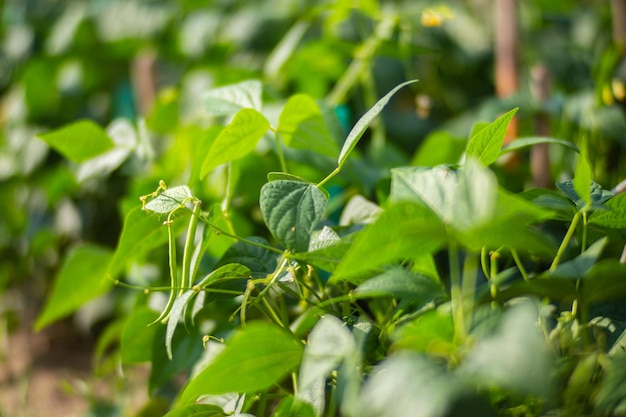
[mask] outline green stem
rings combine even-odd
[[[581,253],[585,251],[586,249],[587,239],[587,235],[588,215],[588,211],[584,209],[583,214],[583,225],[582,236]]]
[[[487,265],[488,261],[487,260],[487,256],[488,252],[486,247],[482,247],[481,249],[481,253],[480,257],[481,261],[481,265],[482,271],[486,279],[489,280],[490,278],[490,274]]]
[[[166,321],[171,311],[176,298],[176,289],[182,286],[178,279],[176,256],[177,258],[176,249],[176,241],[172,226],[173,222],[168,215],[168,219],[166,222],[168,229],[168,242],[169,258],[170,280],[170,294],[166,306],[158,317],[152,324],[159,322]]]
[[[510,249],[514,260],[524,280],[527,281],[529,280],[529,277],[522,263],[517,251],[514,249]]]
[[[197,200],[193,203],[194,205],[187,232],[183,255],[182,278],[181,283],[182,287],[179,291],[178,296],[182,295],[185,289],[191,288],[193,284],[193,277],[191,273],[191,262],[193,254],[193,245],[195,240],[195,236],[198,223],[201,202]]]
[[[459,266],[459,255],[457,243],[453,240],[450,239],[449,246],[450,289],[451,293],[452,312],[453,316],[455,341],[460,344],[464,343],[466,336],[466,332],[464,320],[462,284],[461,274]]]
[[[281,142],[279,133],[276,131],[274,131],[275,135],[276,145],[277,149],[277,153],[280,163],[282,172],[288,173],[287,168],[287,167],[282,148],[282,144]]]
[[[581,216],[581,212],[579,210],[574,216],[571,223],[561,244],[550,268],[550,271],[554,271],[557,267],[573,235]]]
[[[330,174],[317,184],[317,187],[320,188],[327,182],[340,172],[341,168],[342,167],[338,167],[334,169]]]

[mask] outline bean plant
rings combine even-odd
[[[212,123],[187,127],[180,134],[182,145],[165,150],[161,159],[178,161],[185,173],[142,180],[133,199],[122,203],[126,216],[116,249],[85,242],[73,249],[63,264],[52,293],[36,324],[39,329],[77,309],[87,301],[112,291],[129,301],[119,322],[119,360],[123,368],[150,363],[149,393],[156,408],[145,407],[144,416],[459,416],[626,415],[625,317],[620,304],[626,296],[626,266],[620,261],[626,226],[625,194],[617,194],[595,183],[586,139],[575,143],[548,137],[524,137],[504,145],[507,127],[519,109],[514,108],[489,123],[476,123],[461,156],[436,166],[409,164],[374,173],[363,166],[361,139],[396,92],[417,87],[416,80],[404,82],[383,95],[344,136],[332,108],[304,94],[293,95],[278,108],[263,109],[262,84],[254,79],[209,90],[203,98]],[[104,166],[124,147],[141,162],[156,144],[139,129],[130,145],[92,122],[80,121],[39,136],[69,160],[86,167]],[[503,158],[543,142],[578,159],[572,177],[557,183],[558,191],[537,188],[514,193],[498,183]]]

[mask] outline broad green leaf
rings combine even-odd
[[[473,381],[486,387],[498,387],[511,389],[521,395],[535,395],[546,400],[550,400],[555,392],[554,377],[556,371],[554,359],[543,336],[536,324],[538,317],[538,306],[534,303],[528,301],[514,306],[504,314],[499,327],[495,334],[490,337],[480,339],[458,369],[458,373]]]
[[[587,140],[583,139],[578,160],[578,161],[574,175],[573,183],[575,192],[582,200],[585,206],[590,206],[592,202],[591,193],[592,195],[592,170],[588,159]]]
[[[613,229],[626,229],[626,193],[621,193],[607,201],[606,206],[608,210],[594,211],[589,220],[590,223]]]
[[[252,392],[264,390],[278,382],[296,368],[301,360],[304,345],[284,330],[273,324],[262,322],[253,322],[237,330],[225,348],[207,367],[191,380],[182,393],[182,401],[186,403],[193,401],[204,395],[217,395],[232,392]]]
[[[497,119],[493,122],[488,124],[470,137],[465,156],[475,158],[483,165],[488,166],[497,160],[500,154],[508,126],[518,109],[514,108]]]
[[[438,308],[427,312],[399,327],[392,333],[393,346],[393,350],[408,349],[436,356],[447,356],[455,352],[457,347],[454,341],[454,325],[451,313],[451,310],[446,311],[442,308]]]
[[[267,174],[267,178],[268,182],[283,180],[301,182],[308,184],[315,184],[305,179],[295,175],[283,172],[271,172]],[[330,199],[330,195],[328,191],[322,187],[317,187],[326,197],[328,201]]]
[[[395,87],[384,96],[369,110],[360,118],[350,132],[340,152],[338,159],[338,166],[342,168],[350,153],[355,147],[360,139],[367,129],[372,120],[380,113],[387,104],[393,95],[402,88],[407,85],[417,82],[417,80],[410,80]]]
[[[81,120],[56,130],[38,135],[39,138],[43,140],[69,160],[78,163],[83,162],[99,155],[113,148],[114,144],[111,139],[100,126],[89,120]]]
[[[379,275],[369,279],[357,287],[354,291],[354,295],[359,298],[370,297],[391,296],[406,299],[414,302],[423,303],[430,301],[442,299],[444,297],[443,288],[437,283],[428,277],[414,273],[401,267],[395,267]]]
[[[393,205],[382,213],[375,222],[365,227],[356,237],[353,243],[333,273],[331,280],[345,279],[358,285],[363,281],[362,274],[375,270],[388,263],[432,253],[442,247],[447,238],[445,227],[433,212],[421,204],[407,202]]]
[[[215,267],[216,268],[229,264],[241,264],[248,268],[252,277],[257,278],[263,277],[275,270],[277,263],[277,258],[276,253],[265,248],[247,243],[243,241],[238,241],[231,246],[224,254],[217,263]],[[264,238],[258,237],[248,237],[247,240],[268,246],[271,245]]]
[[[239,83],[216,88],[205,93],[205,99],[207,111],[213,116],[226,116],[234,114],[245,108],[249,108],[261,111],[261,99],[262,85],[260,81],[256,80],[247,80]]]
[[[405,416],[409,409],[411,417],[432,417],[445,416],[452,408],[456,400],[469,390],[460,378],[446,371],[445,367],[430,361],[427,357],[411,352],[401,352],[389,357],[382,362],[364,384],[354,411],[351,415],[364,417],[385,416]]]
[[[591,209],[605,209],[604,203],[606,202],[614,196],[613,192],[605,189],[600,185],[592,181],[590,187],[590,193]],[[586,202],[578,194],[575,188],[574,180],[570,180],[566,181],[560,182],[556,184],[559,189],[564,192],[569,199],[576,204],[577,209],[580,210],[586,206]]]
[[[113,258],[113,254],[109,249],[92,244],[83,244],[72,249],[66,257],[55,279],[51,294],[48,299],[43,310],[37,319],[35,325],[35,330],[40,330],[52,323],[72,313],[80,307],[95,298],[108,292],[114,283],[107,276],[107,272]]]
[[[592,266],[586,274],[580,286],[580,292],[584,301],[587,305],[622,299],[626,296],[626,264],[621,263],[616,259],[606,259],[598,262]]]
[[[328,245],[306,252],[292,254],[295,259],[303,261],[311,265],[326,271],[332,272],[343,258],[345,254],[350,248],[354,238],[354,234],[350,234],[340,239],[335,241]]]
[[[312,405],[318,416],[322,416],[325,406],[325,383],[331,372],[337,369],[342,361],[351,356],[358,355],[353,335],[339,319],[330,315],[325,315],[317,323],[309,335],[302,359],[298,381],[298,392],[296,398]]]
[[[146,212],[141,207],[137,207],[129,212],[125,219],[114,257],[109,270],[112,278],[116,278],[119,273],[133,260],[141,257],[148,253],[152,250],[165,244],[168,240],[167,226],[163,225],[164,217],[160,217]],[[187,226],[189,217],[191,213],[189,210],[180,210],[174,216],[174,221],[173,225],[176,236],[183,231]]]
[[[536,145],[545,143],[550,144],[557,144],[568,148],[576,152],[580,152],[577,146],[571,142],[564,140],[548,137],[525,137],[523,138],[519,138],[503,146],[500,155],[515,151]]]
[[[288,249],[295,252],[303,252],[308,250],[311,233],[323,215],[327,204],[326,196],[314,185],[293,181],[280,180],[267,183],[261,188],[260,206],[265,222],[269,229],[276,239]]]
[[[216,405],[208,404],[191,404],[178,407],[171,411],[167,413],[164,417],[225,417],[226,415],[221,408]]]
[[[148,202],[144,207],[145,210],[160,214],[166,214],[176,209],[187,199],[191,198],[192,196],[191,190],[187,186],[183,185],[166,189],[157,196]]]
[[[429,134],[422,142],[412,159],[410,165],[415,166],[435,166],[445,164],[454,164],[458,163],[462,156],[466,145],[466,139],[458,139],[448,132],[443,130],[439,130]]]
[[[235,297],[244,293],[247,281],[253,277],[250,268],[242,264],[236,263],[221,264],[227,260],[222,259],[212,272],[205,276],[198,282],[197,286],[202,288],[205,292],[204,299],[204,304],[215,300]],[[259,259],[255,259],[249,264],[253,265]],[[229,292],[222,291],[222,292],[215,290],[228,290]],[[246,261],[240,258],[239,261]]]
[[[327,128],[322,112],[314,99],[307,95],[303,94],[298,94],[291,97],[285,105],[279,117],[277,130],[285,145],[293,148],[310,150],[327,156],[336,157],[338,151],[338,147]]]
[[[205,158],[201,171],[201,179],[205,177],[208,173],[221,164],[243,157],[254,149],[256,145],[270,127],[269,123],[263,115],[254,109],[246,108],[239,111],[228,125],[222,130],[214,141],[208,153]]]
[[[147,362],[152,359],[152,348],[157,330],[157,326],[150,326],[159,315],[157,312],[147,307],[140,307],[132,313],[125,325],[121,336],[120,349],[122,363],[136,363]]]

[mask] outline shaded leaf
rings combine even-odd
[[[471,136],[467,147],[465,156],[475,158],[482,164],[488,166],[497,160],[500,154],[508,126],[518,109],[514,108],[497,119],[483,127]]]
[[[80,307],[95,298],[108,292],[114,283],[107,276],[107,272],[113,258],[113,253],[109,249],[92,244],[83,244],[72,249],[66,257],[55,279],[51,294],[48,298],[44,307],[35,324],[35,329],[40,330],[52,323],[72,313]]]
[[[263,277],[275,270],[277,263],[277,258],[276,253],[262,247],[249,244],[243,241],[238,241],[229,248],[227,250],[217,263],[215,267],[216,268],[229,264],[240,264],[246,266],[249,270],[252,277],[257,278]],[[270,244],[264,238],[253,236],[246,239],[250,241],[269,246]]]
[[[340,152],[338,159],[338,165],[339,167],[343,166],[350,153],[355,147],[360,139],[367,129],[372,120],[380,113],[387,104],[393,95],[402,88],[407,85],[417,82],[417,80],[410,80],[395,87],[384,96],[370,109],[359,119],[348,135]]]
[[[152,348],[157,330],[157,326],[150,326],[160,314],[148,307],[141,307],[133,312],[126,323],[123,330],[120,343],[120,350],[122,363],[138,363],[151,361],[152,357]]]
[[[56,130],[38,135],[38,137],[52,147],[66,158],[77,163],[83,162],[99,155],[113,148],[115,144],[102,128],[95,123],[89,120],[80,120]]]
[[[605,189],[600,185],[592,181],[590,191],[590,196],[591,208],[600,209],[604,208],[604,203],[613,197],[614,193]],[[566,194],[569,199],[576,204],[576,206],[579,210],[586,206],[586,202],[578,194],[575,188],[574,180],[568,180],[566,181],[556,183],[557,187]]]
[[[391,296],[410,300],[414,302],[423,303],[434,300],[442,299],[444,296],[443,288],[437,283],[431,279],[423,275],[416,274],[408,270],[397,267],[369,279],[357,287],[354,291],[354,295],[359,298],[366,297]]]
[[[598,211],[594,211],[588,222],[596,225],[614,229],[626,229],[626,193],[621,193],[607,201],[606,206],[607,210]]]
[[[182,402],[188,402],[193,401],[203,395],[214,395],[232,392],[249,392],[260,391],[268,388],[279,381],[300,364],[304,345],[276,325],[262,322],[252,322],[235,332],[234,336],[227,344],[226,348],[202,371],[191,380],[182,394]]]
[[[526,148],[531,147],[535,145],[544,143],[553,144],[557,144],[568,148],[576,152],[580,152],[578,148],[574,143],[564,140],[548,137],[525,137],[523,138],[519,138],[503,146],[500,155]]]
[[[311,233],[323,215],[327,204],[327,200],[324,194],[314,185],[293,181],[280,180],[267,183],[261,188],[260,207],[266,224],[271,232],[278,241],[290,250],[297,252],[302,252],[308,249]]]

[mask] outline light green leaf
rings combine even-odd
[[[298,390],[296,398],[312,405],[318,416],[322,416],[325,406],[325,382],[330,373],[338,368],[342,361],[351,356],[358,355],[353,335],[339,319],[330,315],[325,315],[320,319],[311,332],[303,355],[298,381]]]
[[[614,229],[626,229],[626,193],[621,193],[607,201],[606,205],[608,210],[594,211],[590,218],[589,222],[601,226]]]
[[[411,166],[435,166],[445,164],[454,164],[458,163],[464,152],[466,144],[466,139],[460,139],[455,137],[447,131],[439,130],[427,135],[420,145],[417,151],[411,161]]]
[[[225,417],[226,415],[221,408],[216,405],[208,404],[191,404],[180,407],[178,407],[171,411],[167,413],[164,417]]]
[[[148,202],[144,207],[145,210],[151,211],[160,214],[166,214],[178,208],[184,200],[192,197],[192,193],[188,186],[183,185],[166,189],[157,196]]]
[[[427,312],[421,315],[407,323],[397,328],[392,335],[393,345],[393,350],[404,350],[408,349],[436,356],[446,356],[451,354],[458,349],[454,341],[454,325],[450,309],[439,308]]]
[[[125,325],[121,336],[120,349],[122,363],[138,363],[151,361],[152,357],[152,348],[157,330],[157,326],[150,326],[159,315],[157,312],[147,307],[140,307],[132,313]]]
[[[172,342],[175,330],[184,314],[184,311],[188,304],[194,296],[198,294],[198,292],[193,290],[187,290],[176,298],[168,317],[165,336],[165,346],[167,355],[170,360],[172,359]]]
[[[262,85],[260,81],[256,80],[247,80],[239,83],[216,88],[205,93],[205,99],[207,111],[213,116],[228,116],[236,113],[245,108],[249,108],[261,111],[261,99]]]
[[[354,224],[368,224],[373,222],[380,214],[382,210],[379,206],[359,195],[356,195],[350,199],[343,209],[339,222],[340,226],[348,226]]]
[[[66,158],[77,163],[83,162],[99,155],[113,148],[114,144],[111,139],[100,126],[89,120],[81,120],[56,130],[38,135],[38,137],[47,143]]]
[[[476,158],[482,164],[487,166],[496,161],[500,154],[508,125],[519,108],[514,108],[497,119],[493,122],[488,124],[477,132],[470,138],[466,151],[466,156]]]
[[[303,252],[308,250],[311,233],[323,215],[327,204],[326,196],[316,186],[300,182],[280,180],[267,183],[261,188],[260,207],[266,224],[276,239],[289,249],[295,252]]]
[[[232,392],[253,392],[267,389],[291,372],[300,363],[304,345],[282,329],[275,325],[263,322],[252,322],[237,331],[224,349],[213,362],[189,382],[182,394],[182,401],[186,403],[193,401],[203,395],[217,395]]]
[[[336,157],[338,150],[338,146],[332,138],[327,128],[322,112],[314,99],[307,95],[303,94],[298,94],[291,97],[284,106],[279,118],[277,130],[286,146],[292,147],[298,149],[304,149],[313,151],[327,156]]]
[[[113,284],[111,280],[107,278],[107,272],[114,255],[109,249],[92,244],[84,244],[71,250],[65,259],[56,277],[52,291],[42,312],[36,320],[35,329],[40,330],[61,318],[67,316],[89,301],[109,291]]]
[[[387,104],[393,95],[402,88],[407,85],[417,82],[417,80],[410,80],[395,87],[384,96],[369,110],[360,118],[350,132],[340,152],[338,159],[338,166],[342,168],[350,153],[355,147],[360,139],[367,129],[372,120],[380,113]]]
[[[523,138],[519,138],[503,146],[500,155],[515,151],[536,145],[545,143],[552,144],[557,144],[568,148],[576,152],[580,152],[577,146],[571,142],[564,140],[548,137],[525,137]]]
[[[201,179],[203,179],[208,173],[221,164],[243,157],[254,149],[256,145],[270,127],[269,123],[263,115],[254,109],[247,108],[239,111],[228,125],[222,130],[214,141],[208,153],[205,158],[201,171]]]
[[[165,244],[168,240],[167,226],[163,225],[164,217],[160,217],[146,212],[141,207],[137,207],[129,212],[124,221],[120,238],[118,242],[114,257],[109,270],[112,278],[116,278],[119,273],[124,270],[130,261],[139,258],[154,249]],[[175,213],[173,217],[174,222],[172,226],[176,235],[180,234],[186,228],[191,211],[189,210],[180,210]]]
[[[344,279],[358,285],[362,283],[364,279],[363,274],[389,263],[432,253],[440,248],[447,239],[445,227],[433,212],[423,205],[409,202],[404,202],[393,205],[382,213],[375,222],[366,226],[356,237],[353,243],[331,276],[331,282]]]

